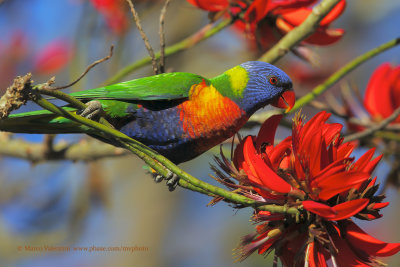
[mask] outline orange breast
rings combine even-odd
[[[248,118],[243,110],[241,110],[237,104],[227,97],[222,96],[212,85],[208,86],[204,82],[197,85],[193,85],[189,94],[189,100],[178,106],[180,117],[186,137],[193,138],[210,138],[215,139],[215,142],[219,143],[233,135],[247,120]]]

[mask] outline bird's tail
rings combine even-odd
[[[12,115],[4,119],[0,120],[0,131],[3,131],[17,133],[24,133],[47,134],[75,133],[80,133],[84,132],[89,133],[89,128],[87,127],[60,116],[58,116],[46,110],[38,110],[40,111],[35,111],[23,113]],[[70,111],[73,111],[72,107]]]

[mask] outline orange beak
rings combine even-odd
[[[295,94],[293,91],[285,91],[282,95],[271,103],[272,106],[279,108],[285,109],[285,111],[286,113],[290,111],[293,107],[296,101]]]

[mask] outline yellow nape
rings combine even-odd
[[[225,72],[229,77],[232,89],[233,94],[237,97],[243,97],[243,92],[247,84],[249,77],[248,78],[248,73],[244,68],[240,66],[237,66]]]

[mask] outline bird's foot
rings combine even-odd
[[[166,185],[168,186],[168,190],[171,192],[175,190],[179,182],[179,178],[180,179],[175,173],[169,172],[169,177],[166,177],[167,182]]]
[[[168,190],[171,192],[174,191],[178,184],[180,178],[174,173],[168,170],[168,174],[165,177],[155,172],[152,173],[153,177],[155,182],[158,183],[162,182],[165,178],[166,182],[167,180],[166,185],[168,186]]]
[[[80,111],[76,113],[81,116],[91,120],[95,120],[99,118],[104,112],[102,106],[100,102],[95,100],[93,100],[86,103],[87,107],[83,110],[80,110]]]

